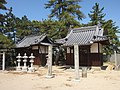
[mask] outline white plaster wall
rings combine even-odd
[[[34,50],[39,48],[37,47],[39,46],[32,46],[32,50],[33,48]]]
[[[103,53],[103,48],[102,44],[99,44],[100,52],[101,53]]]
[[[71,48],[67,47],[67,53],[70,53],[70,49]]]
[[[67,53],[70,53],[70,49],[71,48],[67,47]],[[73,49],[71,49],[71,53],[73,53]]]
[[[39,52],[40,53],[48,53],[48,47],[46,46],[40,46],[39,49],[40,47]]]
[[[95,43],[91,45],[91,53],[98,53],[98,43]]]
[[[95,43],[91,45],[91,53],[98,53],[98,43]],[[102,44],[99,43],[99,48],[101,54],[102,52]]]
[[[73,49],[71,49],[71,53],[73,53]]]

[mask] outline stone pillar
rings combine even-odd
[[[5,68],[5,52],[3,50],[3,56],[2,65],[2,69],[4,72]]]
[[[31,66],[30,65],[29,72],[34,72],[35,70],[35,68],[33,66],[35,55],[34,57],[32,52],[30,58],[29,56],[30,60]]]
[[[17,58],[18,65],[16,69],[17,71],[21,71],[21,70],[20,64],[21,60],[20,52],[16,58]]]
[[[46,77],[48,78],[52,78],[53,77],[52,72],[52,45],[51,45],[49,46],[48,47],[48,72]]]
[[[82,76],[83,78],[87,78],[87,67],[82,67]]]
[[[79,46],[78,45],[74,45],[74,57],[75,69],[75,81],[80,81],[79,68]]]
[[[23,59],[24,65],[22,68],[22,71],[25,72],[27,72],[27,68],[26,64],[28,56],[26,56],[26,52],[23,57],[24,61]]]
[[[114,57],[115,61],[115,70],[117,70],[118,69],[117,64],[117,59],[116,50],[114,50],[114,55],[115,59]]]

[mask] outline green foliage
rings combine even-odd
[[[0,0],[0,9],[5,10],[7,9],[4,4],[6,4],[8,3],[4,0]]]
[[[4,0],[0,0],[0,10],[7,10],[7,8],[5,7],[5,3],[6,4],[8,3]],[[4,19],[5,21],[5,16],[4,15],[0,13],[0,29],[2,27],[3,23]]]
[[[114,22],[112,21],[114,20],[107,20],[109,21],[105,21],[103,25],[104,30],[106,33],[106,29],[108,34],[107,37],[108,37],[110,41],[110,45],[108,45],[104,46],[104,52],[111,55],[113,53],[114,49],[114,45],[116,45],[117,48],[120,44],[118,37],[116,34],[116,33],[120,33],[118,28],[120,27],[116,26]]]
[[[97,25],[99,21],[102,25],[105,20],[104,19],[104,18],[106,14],[103,13],[104,7],[100,9],[99,4],[97,3],[94,4],[96,5],[92,7],[93,11],[89,11],[91,12],[87,15],[90,17],[90,21],[92,21],[88,24],[93,25]]]
[[[45,8],[50,8],[51,10],[51,15],[50,13],[49,18],[53,18],[53,17],[58,19],[59,22],[58,25],[60,24],[59,30],[56,31],[59,31],[59,38],[61,38],[65,37],[67,33],[71,26],[73,27],[78,26],[79,26],[80,22],[79,24],[78,20],[82,20],[84,17],[83,13],[80,11],[81,6],[79,4],[81,0],[49,0],[47,4],[45,4]]]
[[[2,40],[1,42],[3,43],[1,47],[4,47],[9,48],[9,46],[12,47],[10,46],[14,46],[13,40],[11,39],[16,38],[22,39],[24,36],[30,35],[32,31],[31,31],[30,27],[31,23],[30,19],[29,21],[26,16],[23,16],[22,19],[19,18],[15,16],[12,12],[12,6],[9,10],[8,8],[8,12],[6,12],[6,14],[4,16],[4,20],[1,21],[0,30],[2,31],[0,31],[2,36],[1,37],[0,39],[4,38],[2,37],[6,38],[4,43]],[[16,35],[15,37],[15,33],[16,31]],[[13,44],[11,45],[9,45],[9,44]],[[7,46],[6,44],[7,44],[8,44]]]
[[[16,27],[17,32],[16,33],[16,37],[20,39],[21,39],[25,36],[31,35],[32,33],[32,22],[26,17],[28,16],[24,16],[20,19],[21,18],[16,18],[15,22],[16,24],[15,29]]]
[[[0,48],[10,48],[14,45],[12,44],[13,42],[11,40],[6,37],[1,33],[0,34]]]
[[[71,16],[73,16],[77,18],[79,20],[83,18],[84,16],[80,10],[81,6],[79,6],[79,2],[82,0],[49,0],[47,4],[45,4],[45,8],[51,8],[51,15],[50,13],[49,17],[57,17],[60,21],[63,17],[65,20],[64,16],[66,12],[67,13]]]
[[[12,12],[12,7],[10,7],[9,11],[8,9],[9,13],[8,11],[4,16],[5,16],[4,27],[4,33],[8,32],[12,32],[15,27],[16,23],[15,22],[15,18],[16,18],[14,14]]]
[[[114,47],[113,49],[114,45],[119,46],[120,44],[120,43],[116,34],[117,33],[119,33],[118,26],[116,26],[114,22],[112,21],[114,20],[105,20],[104,18],[106,14],[103,13],[104,7],[100,9],[99,4],[97,3],[95,3],[95,7],[94,5],[92,9],[94,10],[89,12],[91,13],[88,14],[90,18],[91,23],[90,21],[89,23],[85,25],[83,23],[83,26],[92,25],[96,25],[100,22],[101,23],[103,28],[104,28],[104,34],[109,38],[110,42],[110,44],[105,46],[104,45],[104,50],[103,50],[107,55],[111,55],[113,53]]]

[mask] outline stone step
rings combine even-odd
[[[93,69],[95,71],[101,71],[101,67],[93,66],[90,68]]]

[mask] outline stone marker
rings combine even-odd
[[[26,56],[26,52],[23,57],[24,66],[22,67],[22,71],[25,72],[27,72],[27,68],[26,64],[28,56]]]
[[[75,68],[75,81],[80,81],[79,68],[79,46],[78,45],[74,45],[74,56]]]
[[[52,45],[48,46],[48,72],[46,78],[52,78],[53,77],[52,72]]]
[[[17,71],[21,71],[21,70],[20,64],[21,60],[20,52],[17,57],[15,58],[17,58],[18,66],[16,68]]]

